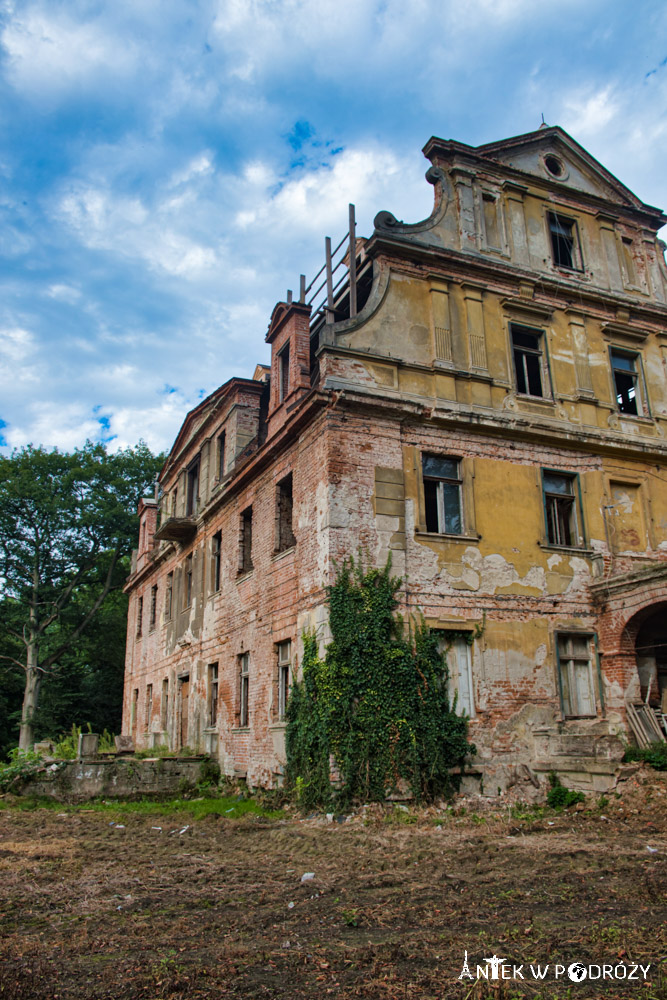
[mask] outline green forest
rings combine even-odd
[[[110,453],[104,445],[89,443],[71,452],[28,446],[0,458],[0,759],[17,746],[28,750],[35,740],[57,737],[75,725],[98,731],[120,731],[127,611],[127,598],[122,589],[129,572],[131,553],[137,542],[137,503],[142,496],[152,496],[164,456],[154,455],[144,443]]]

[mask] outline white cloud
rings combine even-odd
[[[136,69],[139,48],[132,37],[117,38],[101,21],[81,22],[67,12],[56,11],[49,4],[35,4],[23,12],[10,17],[0,37],[8,58],[9,77],[15,87],[26,92],[48,97],[57,92],[81,85],[100,73],[117,77],[126,75]]]
[[[14,365],[22,365],[35,351],[34,337],[30,331],[20,328],[6,328],[0,330],[0,357],[7,363]]]
[[[177,229],[180,224],[187,225],[191,219],[185,212],[179,220],[178,211],[184,203],[170,199],[150,210],[137,198],[127,198],[99,188],[81,187],[62,197],[56,209],[57,214],[74,230],[83,244],[87,247],[111,251],[122,256],[141,259],[153,269],[163,271],[174,276],[196,279],[216,265],[218,258],[213,247],[203,245]]]
[[[47,287],[46,294],[51,298],[73,305],[79,302],[81,298],[81,291],[69,285],[56,283]]]

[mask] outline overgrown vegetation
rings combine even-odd
[[[625,762],[640,761],[647,764],[656,770],[663,771],[667,770],[667,742],[656,741],[643,748],[632,746],[627,747],[623,758]]]
[[[78,751],[79,738],[83,732],[92,733],[92,727],[89,722],[85,730],[80,726],[72,724],[70,731],[61,735],[54,743],[53,757],[59,760],[72,760],[77,757]],[[100,735],[98,748],[100,752],[108,752],[116,750],[113,736],[106,728]]]
[[[549,777],[550,789],[547,795],[547,805],[552,808],[558,810],[568,808],[580,802],[585,801],[585,796],[583,792],[570,790],[563,785],[555,772],[550,772]]]
[[[32,751],[23,751],[15,748],[8,753],[7,763],[0,763],[0,792],[6,792],[16,785],[30,779],[45,766],[43,759],[39,754]]]
[[[304,635],[303,680],[293,686],[287,709],[286,751],[287,755],[286,781],[304,808],[328,805],[333,799],[377,801],[404,786],[419,800],[449,793],[453,787],[452,769],[463,765],[466,756],[476,751],[467,741],[467,720],[453,713],[447,695],[447,669],[435,635],[422,622],[407,633],[401,618],[395,614],[400,579],[390,576],[390,565],[364,572],[362,564],[351,559],[345,561],[334,584],[327,588],[332,639],[322,660],[319,656],[315,635]],[[332,767],[340,774],[335,789],[330,779]]]

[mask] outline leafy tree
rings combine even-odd
[[[102,445],[89,443],[71,453],[28,446],[0,459],[0,585],[2,589],[0,620],[6,632],[0,659],[24,673],[19,748],[28,749],[32,743],[43,681],[50,685],[52,695],[57,692],[56,671],[81,670],[96,645],[83,637],[93,621],[103,622],[109,596],[121,588],[128,570],[127,559],[136,535],[136,508],[139,498],[150,490],[162,462],[144,444],[109,454]],[[115,642],[124,644],[124,630]]]
[[[418,799],[446,793],[452,787],[451,768],[462,765],[465,757],[476,749],[467,742],[467,720],[451,711],[447,694],[447,669],[435,635],[422,622],[407,635],[402,619],[396,615],[396,594],[401,581],[390,576],[390,566],[365,572],[350,559],[344,563],[335,583],[328,588],[332,641],[320,660],[314,635],[304,636],[303,680],[294,685],[287,708],[287,783],[298,790],[303,805],[322,805],[331,799],[331,761],[340,773],[343,797],[380,800],[404,782]]]

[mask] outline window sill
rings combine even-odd
[[[296,542],[294,544],[284,549],[274,551],[272,558],[273,561],[276,561],[292,553],[296,550]]]
[[[277,721],[269,725],[269,729],[272,731],[278,730],[279,731],[285,731],[287,724],[287,720],[277,720]]]
[[[541,549],[581,555],[587,558],[592,558],[595,554],[594,550],[581,546],[566,546],[539,540],[538,545]]]
[[[254,566],[248,570],[244,570],[239,573],[236,580],[236,583],[239,583],[252,576],[254,570]]]
[[[245,734],[250,732],[250,726],[238,726],[236,727],[232,727],[231,731],[232,735],[241,734]]]
[[[421,531],[419,530],[415,532],[415,537],[435,539],[441,539],[447,541],[456,541],[477,543],[481,540],[482,536],[477,534],[457,534]]]
[[[542,404],[546,406],[553,407],[557,404],[555,402],[550,396],[536,396],[524,393],[521,393],[517,391],[516,396],[517,401],[521,401]]]
[[[620,419],[625,419],[650,425],[654,423],[654,421],[652,417],[641,414],[634,414],[626,413],[617,409],[615,411]]]

